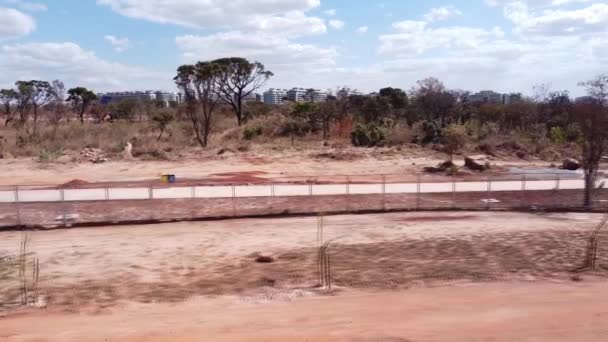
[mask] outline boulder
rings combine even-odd
[[[454,163],[451,161],[446,161],[439,164],[435,167],[427,167],[423,168],[423,171],[427,173],[439,173],[447,171],[454,167]]]
[[[472,155],[474,156],[469,156],[465,158],[465,167],[469,168],[470,170],[479,171],[484,171],[490,168],[489,158],[485,155]]]
[[[562,168],[565,170],[575,171],[581,168],[581,164],[578,160],[570,158],[563,160]]]

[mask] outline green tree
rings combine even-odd
[[[207,147],[213,123],[214,115],[220,97],[218,95],[220,84],[219,80],[223,75],[223,66],[213,62],[199,62],[195,65],[183,65],[178,68],[177,75],[174,79],[177,85],[186,95],[186,112],[193,126],[197,141],[203,148]]]
[[[152,119],[158,126],[160,132],[157,141],[161,141],[160,140],[168,125],[174,120],[174,116],[170,112],[166,111],[161,111],[163,112],[158,112],[153,115]]]
[[[69,96],[67,100],[72,103],[72,105],[78,116],[81,123],[84,123],[84,116],[86,112],[89,107],[97,98],[96,94],[92,91],[86,88],[82,87],[77,87],[68,90],[68,94]]]
[[[464,126],[452,124],[442,130],[442,136],[441,140],[444,146],[450,162],[453,162],[453,155],[459,151],[463,147],[466,142],[466,129]]]
[[[11,121],[12,121],[14,117],[14,113],[13,109],[14,103],[17,100],[18,96],[17,92],[13,89],[0,89],[0,101],[3,108],[3,114],[5,118],[5,126],[8,126]]]
[[[218,87],[214,90],[221,100],[232,108],[236,117],[238,126],[240,126],[246,118],[243,111],[243,99],[262,87],[273,74],[271,71],[267,71],[262,63],[258,62],[251,62],[244,58],[234,57],[214,60],[211,63],[218,66],[219,73],[214,79]]]

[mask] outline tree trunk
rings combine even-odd
[[[596,174],[594,170],[585,170],[585,184],[584,201],[584,205],[587,209],[592,207],[593,199],[593,195],[595,188],[595,186]]]

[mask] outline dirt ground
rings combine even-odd
[[[93,316],[48,312],[43,312],[0,320],[0,340],[10,342],[66,342],[89,341],[136,342],[261,341],[268,342],[303,341],[388,342],[462,341],[529,342],[547,341],[556,342],[604,342],[608,335],[608,307],[607,284],[595,282],[573,283],[507,283],[473,284],[431,288],[418,288],[403,292],[386,291],[372,292],[349,291],[333,297],[307,297],[261,301],[242,300],[232,297],[196,298],[178,305],[164,304],[132,304],[111,312]]]
[[[314,341],[472,341],[471,336],[479,336],[478,341],[559,341],[606,341],[608,246],[600,245],[598,271],[575,276],[573,272],[583,264],[588,236],[603,215],[593,214],[529,214],[476,212],[444,213],[438,212],[332,216],[324,218],[324,241],[335,239],[330,251],[335,292],[328,293],[316,288],[317,218],[256,219],[28,232],[30,256],[40,259],[39,304],[46,308],[18,311],[12,306],[0,307],[0,341],[163,341],[195,341],[204,336],[214,341],[258,340],[263,341],[305,340]],[[22,232],[4,232],[0,234],[0,257],[17,255]],[[3,273],[0,292],[2,302],[10,302],[19,296],[18,286],[9,273]],[[254,262],[258,255],[272,255],[276,262],[264,264]]]
[[[417,172],[426,166],[434,166],[446,159],[444,154],[427,149],[413,148],[399,150],[387,148],[369,149],[355,149],[351,148],[339,149],[318,149],[275,151],[263,150],[244,153],[218,155],[212,151],[203,153],[199,156],[169,161],[112,161],[101,164],[82,162],[78,163],[67,160],[61,160],[51,163],[41,163],[34,159],[0,159],[0,186],[15,185],[35,185],[62,184],[77,180],[89,182],[112,182],[139,181],[151,179],[158,179],[161,174],[176,174],[179,179],[203,179],[213,175],[221,175],[227,173],[250,173],[255,172],[264,177],[273,178],[332,175],[409,174]],[[507,160],[492,160],[496,166],[531,166],[548,167],[550,163],[541,161]]]

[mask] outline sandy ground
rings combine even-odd
[[[254,294],[267,287],[277,291],[308,290],[316,284],[317,218],[287,218],[283,219],[249,219],[212,222],[186,223],[29,232],[29,247],[32,257],[40,258],[42,295],[49,306],[70,310],[94,311],[111,307],[125,300],[143,302],[166,301],[178,302],[196,295]],[[602,216],[595,214],[529,214],[473,212],[469,213],[412,213],[332,216],[324,218],[324,241],[335,240],[331,250],[335,283],[339,287],[365,289],[403,289],[445,281],[472,281],[569,279],[570,272],[583,264],[588,235]],[[0,236],[0,256],[17,255],[22,234],[18,232],[2,232]],[[2,299],[18,295],[16,282],[3,282]],[[259,253],[272,255],[278,260],[271,264],[258,264],[254,260]],[[601,249],[601,265],[608,267],[608,252]]]
[[[94,316],[42,312],[26,316],[20,316],[0,321],[0,341],[34,342],[119,341],[123,342],[192,341],[346,341],[351,342],[494,341],[498,342],[575,341],[585,342],[604,341],[608,338],[608,300],[606,283],[586,282],[582,283],[531,283],[487,284],[413,289],[406,292],[348,292],[332,297],[320,297],[254,302],[228,297],[210,299],[198,298],[176,305],[159,304],[129,305],[113,312]]]
[[[608,246],[600,245],[599,272],[581,274],[583,282],[573,282],[573,271],[583,264],[588,235],[603,215],[594,214],[531,214],[472,212],[447,213],[438,212],[332,216],[324,218],[324,241],[336,239],[330,251],[335,292],[329,293],[316,288],[317,218],[256,219],[29,232],[29,258],[40,258],[40,304],[46,308],[17,311],[13,306],[0,307],[0,341],[198,341],[202,339],[216,341],[330,341],[605,341],[608,335],[605,323],[608,316]],[[0,269],[0,301],[7,302],[19,295],[15,274]],[[0,234],[0,258],[18,254],[22,232],[4,232]],[[273,256],[276,262],[265,265],[254,261],[259,254]]]
[[[40,163],[33,159],[0,159],[0,185],[15,185],[62,184],[76,179],[92,182],[134,181],[159,178],[159,175],[168,173],[175,174],[180,178],[203,178],[211,175],[229,172],[263,172],[269,177],[340,175],[397,174],[418,172],[425,166],[435,166],[446,157],[440,153],[426,149],[417,148],[400,151],[392,149],[349,149],[339,150],[331,149],[321,150],[285,151],[281,152],[265,151],[224,155],[219,156],[208,152],[198,158],[191,158],[173,161],[113,161],[102,164],[93,164],[89,162],[76,163],[72,162]],[[548,167],[549,163],[540,161],[530,162],[519,160],[493,160],[496,166],[539,166]]]

